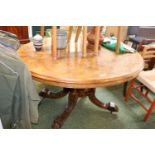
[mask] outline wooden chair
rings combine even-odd
[[[82,56],[85,57],[87,56],[87,47],[86,49],[87,45],[87,26],[78,26],[77,29],[75,39],[75,44],[79,43],[78,42],[78,41],[81,31],[83,32],[83,36],[82,51]],[[52,44],[51,53],[53,58],[56,59],[57,59],[57,50],[56,46],[57,48],[56,34],[57,30],[56,26],[53,26],[51,32],[52,30],[52,42],[51,46]],[[98,50],[99,40],[100,27],[98,26],[96,26],[95,29],[96,30],[95,37],[95,42],[94,51],[97,55],[98,54]],[[69,26],[68,30],[69,29],[68,35],[67,46],[66,54],[69,55],[70,51],[70,47],[71,39],[72,36],[73,26]],[[41,28],[41,33],[40,33],[41,35],[44,34],[44,27]]]
[[[144,68],[145,72],[147,70],[152,70],[154,68],[155,60],[155,46],[150,46],[152,45],[148,46],[150,45],[147,46],[146,44],[144,47],[143,45],[142,57],[144,58],[145,64]]]
[[[150,56],[146,58],[145,56],[144,58],[144,54],[143,57],[145,61],[145,65],[144,70],[152,70],[154,67],[155,58]],[[146,51],[153,50],[155,47],[151,47],[150,45],[146,45],[142,44],[139,46],[139,51],[137,52],[142,52],[142,54],[144,50],[145,51],[146,49]],[[125,97],[127,92],[128,82],[125,82],[123,86],[123,96]],[[152,43],[154,42],[150,42],[148,43]],[[148,47],[150,46],[150,48]],[[144,48],[145,46],[145,50]],[[155,40],[154,41],[155,43]]]
[[[82,55],[83,57],[87,57],[87,35],[88,27],[86,26],[78,26],[77,29],[75,39],[75,46],[77,45],[78,41],[81,31],[83,32],[83,36],[82,51]],[[52,33],[52,42],[51,46],[52,44],[51,51],[52,57],[55,59],[57,59],[58,55],[57,44],[56,33],[57,35],[57,28],[56,26],[52,26],[51,35]],[[94,54],[98,55],[99,49],[98,51],[100,36],[100,26],[96,26],[94,27],[95,33],[95,37],[94,41],[95,39],[94,46]],[[70,51],[70,44],[72,35],[73,27],[74,26],[69,26],[68,38],[67,45],[66,54],[69,55]],[[118,38],[116,50],[116,53],[119,54],[120,44],[121,28],[122,27],[118,26],[118,31],[117,36]],[[45,29],[44,26],[41,26],[40,33],[41,36],[44,36]]]
[[[56,40],[57,34],[57,28],[59,27],[55,26],[51,26],[51,34],[52,40],[51,47],[52,45],[51,50],[51,54],[54,59],[57,59],[58,54],[57,43],[57,38]],[[45,34],[45,26],[41,26],[40,29],[40,34],[43,38]],[[71,36],[71,32],[73,27],[71,26],[69,30],[68,38],[67,45],[71,44],[70,43]],[[61,50],[62,51],[66,52],[67,48],[66,46],[66,48]],[[60,52],[60,49],[59,50]]]
[[[150,91],[151,92],[155,94],[155,69],[151,69],[153,70],[145,70],[141,72],[137,78],[132,80],[129,86],[126,97],[125,96],[125,101],[127,102],[129,98],[129,96],[133,98],[136,102],[137,103],[146,111],[146,115],[144,117],[144,121],[146,121],[151,114],[155,106],[155,98],[152,102],[148,95]],[[145,65],[147,65],[148,60],[153,59],[155,58],[155,48],[153,47],[145,46],[143,51],[142,54],[142,58],[143,56],[145,63],[146,61]],[[136,97],[135,96],[132,92],[133,89],[137,90],[146,100],[147,101],[151,104],[149,108],[146,108],[142,102]],[[143,87],[145,90],[145,91],[142,89]],[[154,62],[155,64],[155,61]]]

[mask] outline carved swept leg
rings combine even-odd
[[[54,120],[54,122],[52,126],[52,128],[59,129],[57,128],[61,128],[61,126],[62,126],[64,122],[70,114],[74,108],[77,102],[78,98],[78,94],[76,88],[75,90],[71,90],[68,97],[68,103],[67,107],[66,107],[64,112]]]
[[[64,123],[64,122],[70,114],[74,108],[76,104],[79,97],[86,97],[88,96],[91,102],[97,106],[103,109],[107,109],[108,110],[112,113],[112,112],[116,112],[118,111],[118,107],[113,103],[113,104],[110,103],[106,104],[97,99],[95,95],[95,90],[94,88],[90,89],[76,89],[64,88],[63,90],[57,93],[54,93],[47,89],[42,90],[39,94],[41,96],[45,98],[52,98],[56,99],[62,97],[63,97],[68,94],[69,94],[68,98],[68,102],[67,106],[62,114],[57,117],[54,121],[52,125],[52,128],[59,129],[57,128],[61,128]]]
[[[95,89],[91,89],[91,91],[88,96],[91,102],[97,106],[103,109],[107,109],[108,110],[112,113],[113,112],[118,112],[118,108],[116,104],[115,106],[113,103],[113,105],[110,103],[106,104],[97,99],[95,95]]]
[[[42,90],[39,94],[41,96],[45,98],[50,98],[55,99],[63,97],[69,93],[69,89],[65,88],[61,91],[56,93],[51,92],[51,91],[46,88]]]

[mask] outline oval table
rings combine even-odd
[[[81,52],[71,52],[68,56],[63,56],[62,51],[58,51],[60,52],[57,60],[54,60],[51,55],[51,38],[47,39],[44,39],[44,45],[41,51],[36,51],[34,47],[32,42],[24,45],[18,50],[18,53],[21,58],[28,67],[32,75],[33,79],[45,84],[56,86],[63,87],[63,90],[57,93],[53,93],[47,89],[42,90],[40,93],[41,96],[49,98],[59,98],[64,96],[68,94],[68,104],[63,113],[55,119],[53,123],[52,128],[61,128],[65,120],[69,115],[75,106],[79,97],[83,97],[88,96],[90,101],[101,108],[106,109],[112,112],[118,111],[118,107],[113,104],[106,104],[97,99],[95,95],[95,89],[98,87],[104,87],[116,85],[130,80],[136,77],[139,73],[139,72],[143,70],[144,63],[142,58],[139,53],[132,53],[122,54],[118,55],[104,48],[100,49],[98,56],[90,54],[84,59]]]

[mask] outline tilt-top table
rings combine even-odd
[[[104,48],[101,48],[97,56],[88,55],[87,57],[83,58],[81,52],[70,53],[69,56],[59,58],[55,61],[51,56],[51,38],[47,39],[44,39],[44,45],[41,51],[35,51],[35,49],[32,42],[24,45],[18,50],[18,53],[21,58],[28,67],[32,75],[33,79],[45,84],[56,86],[63,87],[62,91],[57,93],[53,93],[47,89],[45,89],[39,94],[42,96],[48,98],[59,98],[64,96],[68,94],[68,104],[63,113],[55,119],[52,128],[61,128],[65,120],[69,115],[75,106],[79,97],[83,97],[88,96],[91,102],[101,108],[106,109],[112,112],[118,111],[118,107],[116,105],[106,104],[98,100],[95,95],[95,89],[98,87],[104,87],[116,85],[127,81],[132,79],[136,77],[143,68],[143,60],[139,53],[125,54],[118,55]]]

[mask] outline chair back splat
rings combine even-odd
[[[87,26],[77,26],[77,28],[75,38],[75,47],[76,47],[75,49],[77,49],[78,42],[81,31],[83,32],[82,35],[83,35],[82,40],[83,38],[82,45],[82,55],[83,57],[87,57],[87,41],[88,43],[87,38],[88,30]],[[52,36],[51,50],[51,54],[54,59],[57,59],[58,55],[57,42],[57,26],[52,26],[51,32]],[[99,50],[98,46],[99,48],[100,41],[99,43],[100,39],[100,35],[101,31],[100,33],[101,28],[100,26],[96,26],[94,27],[95,29],[95,35],[94,54],[97,55],[98,55]],[[68,36],[66,51],[66,55],[69,55],[70,53],[71,40],[72,36],[73,26],[69,26]],[[118,41],[117,42],[117,47],[116,52],[118,55],[119,51],[120,45],[121,27],[119,26],[118,26],[118,33],[117,37]],[[45,32],[45,26],[41,26],[40,31],[40,35],[43,36],[44,36]],[[74,50],[76,51],[78,50]]]
[[[144,69],[145,70],[152,70],[154,68],[155,62],[155,47],[148,46],[144,46],[144,48],[142,52],[142,56],[144,59],[145,64]]]
[[[116,53],[119,54],[121,41],[121,26],[118,26],[117,35],[117,40]]]
[[[142,57],[145,59],[150,59],[155,58],[155,47],[153,47],[145,46],[143,51],[142,52]]]
[[[40,34],[43,38],[44,36],[45,30],[45,26],[41,26],[40,29]]]
[[[98,50],[99,42],[100,32],[100,28],[101,27],[97,26],[95,28],[95,42],[94,51],[96,54],[97,56],[98,54]]]
[[[51,32],[52,30],[52,45],[51,43],[52,47],[51,50],[52,48],[52,52],[51,53],[53,58],[56,59],[57,59],[57,37],[56,39],[57,33],[57,27],[55,26],[53,26]]]
[[[67,54],[71,53],[70,52],[70,47],[72,34],[73,28],[73,26],[69,26],[68,38],[67,42],[67,46],[68,50],[67,48]]]
[[[85,57],[87,56],[87,26],[84,26],[83,29],[83,47],[82,52],[84,53],[82,53],[84,58]]]

